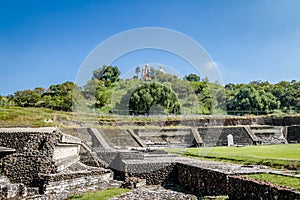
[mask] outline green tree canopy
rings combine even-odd
[[[44,102],[42,106],[48,107],[53,109],[60,110],[70,111],[72,107],[73,103],[72,102],[73,92],[76,86],[73,82],[68,82],[70,81],[61,84],[51,85],[47,91],[43,94],[43,98]]]
[[[249,113],[252,113],[261,112],[261,114],[266,113],[272,112],[274,110],[279,108],[280,104],[280,102],[270,93],[260,90],[255,89],[253,86],[245,86],[238,89],[238,90],[232,99],[229,99],[227,103],[227,109],[230,110],[241,111],[245,111]]]
[[[195,82],[199,82],[200,81],[200,77],[198,75],[191,73],[193,74],[190,74],[184,77],[184,79],[188,80],[186,81]]]
[[[98,81],[96,94],[95,95],[96,101],[95,106],[98,107],[102,107],[106,105],[110,104],[111,100],[111,97],[113,93],[112,88],[106,87],[104,83],[104,81]]]
[[[41,98],[41,94],[34,90],[22,90],[24,91],[19,91],[15,92],[14,97],[14,99],[13,99],[16,105],[24,107],[35,106],[35,105]]]
[[[178,101],[177,95],[169,88],[161,84],[157,83],[145,83],[140,87],[135,90],[132,94],[130,98],[129,103],[130,114],[145,114],[145,113],[149,114],[150,109],[154,106],[162,106],[168,114],[169,113],[179,113],[180,109],[180,105]]]
[[[93,77],[99,80],[101,80],[105,81],[106,86],[108,86],[112,83],[114,83],[118,81],[119,80],[119,76],[121,72],[120,71],[117,66],[108,66],[104,65],[103,67],[98,69],[93,72]]]

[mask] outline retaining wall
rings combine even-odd
[[[63,134],[58,128],[12,128],[10,129],[0,128],[0,146],[16,149],[16,153],[11,154],[6,156],[1,159],[0,172],[10,181],[5,183],[3,187],[14,187],[23,183],[25,189],[19,189],[16,191],[22,191],[22,198],[31,196],[30,192],[25,193],[35,188],[40,194],[36,199],[65,199],[67,194],[81,191],[85,191],[90,187],[94,187],[94,185],[104,184],[111,180],[112,175],[111,171],[93,167],[89,167],[79,162],[80,145],[83,145],[79,139],[72,136]],[[1,184],[0,191],[0,199],[10,196],[13,196],[18,199],[18,195],[13,193],[8,189],[3,189]],[[88,155],[84,158],[88,161]]]
[[[52,155],[54,150],[55,144],[57,144],[60,138],[61,138],[61,134],[55,131],[56,129],[55,128],[33,129],[17,129],[11,128],[13,129],[0,129],[0,146],[4,146],[10,148],[16,149],[16,153],[20,153],[31,152],[37,151],[44,154],[45,156],[49,156]]]
[[[55,146],[61,138],[61,134],[57,132],[55,128],[43,128],[39,129],[0,129],[0,146],[3,146],[16,149],[16,153],[7,156],[2,159],[2,170],[4,174],[9,178],[12,183],[23,183],[26,185],[33,187],[37,187],[39,178],[38,175],[40,173],[53,173],[57,171],[57,166],[55,166],[55,162],[52,160]]]
[[[38,187],[39,185],[39,173],[53,173],[55,169],[55,166],[53,161],[44,155],[37,152],[36,151],[36,155],[33,151],[32,153],[18,153],[11,155],[8,156],[3,159],[2,158],[3,166],[3,173],[9,178],[12,183],[23,183],[31,187]]]
[[[300,126],[291,126],[287,128],[287,139],[288,143],[300,143]]]
[[[137,177],[142,179],[146,179],[146,183],[149,185],[155,185],[159,184],[163,185],[174,184],[178,184],[184,187],[186,191],[194,194],[199,196],[210,195],[227,195],[227,174],[220,172],[199,167],[175,162],[173,163],[162,162],[160,163],[153,163],[148,163],[138,164],[140,163],[132,164],[124,163],[124,170],[122,179],[126,179],[128,177]]]
[[[9,178],[12,183],[23,183],[28,186],[33,187],[39,187],[39,174],[53,174],[62,171],[75,163],[79,161],[80,139],[61,133],[59,129],[50,127],[51,128],[12,128],[8,129],[2,128],[0,130],[0,146],[16,149],[16,153],[8,155],[1,159],[1,170],[5,176]]]
[[[244,127],[210,127],[208,128],[198,128],[198,132],[199,132],[203,142],[204,146],[228,146],[227,137],[230,134],[234,135],[233,136],[233,140],[235,145],[252,145],[255,143],[254,142],[247,132]]]
[[[300,117],[298,116],[275,117],[270,116],[266,116],[260,117],[261,116],[245,117],[237,117],[233,116],[227,117],[215,117],[211,118],[191,119],[173,120],[161,121],[138,121],[134,122],[135,125],[142,126],[146,126],[150,125],[163,127],[168,126],[187,126],[192,127],[207,126],[211,125],[216,126],[225,126],[248,125],[264,125],[281,126],[285,126],[300,125]],[[110,126],[111,125],[117,125],[121,126],[132,125],[133,121],[123,122],[117,122],[113,120],[111,121],[99,121],[100,125]]]
[[[196,146],[196,143],[193,135],[191,131],[191,129],[149,129],[143,130],[135,129],[134,132],[141,138],[142,138],[149,147],[154,146],[158,146],[167,147],[171,146],[182,147],[187,147]]]
[[[48,196],[54,197],[56,196],[61,198],[64,197],[64,200],[67,196],[67,194],[79,193],[88,190],[88,188],[106,183],[112,179],[112,174],[110,170],[94,170],[90,171],[86,171],[73,173],[54,174],[45,174],[41,175],[42,185],[43,183],[42,193]]]
[[[189,165],[179,163],[176,164],[177,183],[185,187],[186,190],[193,193],[194,194],[200,196],[208,196],[227,195],[227,174],[220,172]]]
[[[124,181],[127,177],[137,177],[143,179],[145,179],[147,184],[150,185],[162,185],[170,183],[173,183],[177,181],[177,175],[175,165],[177,164],[173,163],[145,163],[141,164],[138,163],[129,165],[124,164],[125,168],[123,177]]]
[[[273,184],[248,178],[239,176],[229,176],[228,179],[228,195],[230,199],[252,199],[275,200],[281,200],[279,199],[286,200],[291,200],[300,199],[300,192],[295,190],[290,189],[277,186]]]

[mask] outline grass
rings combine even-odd
[[[132,128],[139,128],[141,127],[135,124],[139,122],[146,123],[146,128],[161,128],[160,126],[152,124],[152,123],[168,121],[175,121],[173,125],[172,122],[168,127],[180,128],[180,124],[177,125],[176,122],[180,122],[182,120],[195,120],[224,118],[224,116],[206,115],[179,115],[157,116],[137,116],[119,115],[97,114],[97,111],[93,111],[93,113],[75,112],[71,112],[57,111],[45,108],[41,108],[29,107],[26,108],[13,106],[0,106],[0,127],[39,127],[50,126],[67,127],[62,121],[75,122],[73,123],[67,123],[74,127],[78,124],[82,122],[92,122],[95,124],[102,121],[102,125],[114,128],[118,122],[126,124]],[[226,116],[226,118],[231,119],[245,119],[254,118],[258,116]],[[50,123],[46,123],[44,119],[50,119],[54,122]],[[262,117],[269,117],[267,116],[259,116]]]
[[[61,122],[62,120],[71,121],[87,122],[92,121],[96,122],[97,118],[93,115],[82,113],[76,113],[60,111],[56,111],[49,109],[45,108],[41,108],[27,107],[28,108],[9,106],[11,107],[0,107],[0,127],[36,127],[55,126],[64,127],[65,125]],[[46,123],[47,119],[51,119],[53,121]]]
[[[101,191],[94,192],[90,192],[80,195],[74,195],[68,198],[68,199],[77,200],[95,200],[93,199],[102,200],[106,200],[113,197],[130,191],[129,189],[117,188],[108,188],[108,189]]]
[[[144,122],[172,120],[178,120],[181,118],[177,116],[166,117],[166,116],[159,117],[159,116],[144,117],[146,116],[124,116],[89,113],[77,113],[73,112],[57,111],[45,108],[28,107],[4,106],[0,106],[0,127],[40,127],[51,126],[66,127],[61,121],[86,122],[110,122],[114,124],[116,122]],[[50,119],[54,122],[48,124],[45,119]],[[113,127],[110,123],[107,127]],[[131,128],[135,128],[139,126],[134,126]]]
[[[51,126],[55,126],[58,124],[54,122],[50,123],[46,123],[44,119],[52,119],[56,112],[52,110],[48,109],[38,108],[29,108],[9,107],[10,108],[4,107],[0,107],[0,126],[3,127],[14,127],[18,126],[25,127],[29,127],[27,126],[34,127]]]
[[[181,148],[165,149],[170,153],[180,154],[186,156],[210,159],[250,165],[264,165],[276,168],[282,168],[294,170],[300,170],[300,144],[289,144],[287,145],[277,145],[255,146],[233,147],[214,147],[192,148]]]
[[[294,177],[285,176],[273,174],[253,174],[245,176],[251,178],[258,180],[269,182],[279,186],[285,186],[297,189],[298,190],[300,190],[300,178]]]

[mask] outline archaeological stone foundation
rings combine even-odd
[[[216,119],[209,122],[204,120],[194,121],[181,121],[182,128],[178,128],[146,129],[141,127],[146,124],[140,124],[141,128],[132,129],[86,128],[85,127],[60,129],[55,127],[37,128],[0,128],[0,199],[65,199],[72,194],[81,193],[92,190],[101,190],[108,187],[119,187],[132,178],[135,178],[134,186],[139,185],[161,185],[167,188],[178,185],[186,191],[199,197],[225,195],[232,199],[300,199],[300,192],[290,188],[280,187],[264,182],[248,178],[244,175],[256,173],[274,173],[282,175],[287,175],[264,166],[249,166],[211,161],[198,160],[167,154],[162,148],[169,147],[205,147],[228,146],[228,135],[232,135],[234,145],[239,146],[250,145],[300,143],[300,118],[273,118],[249,120]],[[167,122],[172,126],[174,122]]]

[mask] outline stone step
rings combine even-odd
[[[254,130],[259,129],[259,130],[264,129],[281,129],[281,127],[271,126],[250,126],[250,129]]]
[[[110,146],[117,148],[135,147],[139,147],[140,146],[134,139],[127,131],[128,130],[119,130],[107,129],[103,129],[102,128],[101,133],[103,137],[107,142]]]
[[[280,128],[280,130],[276,129],[256,129],[251,131],[256,134],[261,134],[259,133],[264,134],[262,133],[268,134],[266,133],[275,134],[281,134],[282,133]]]

